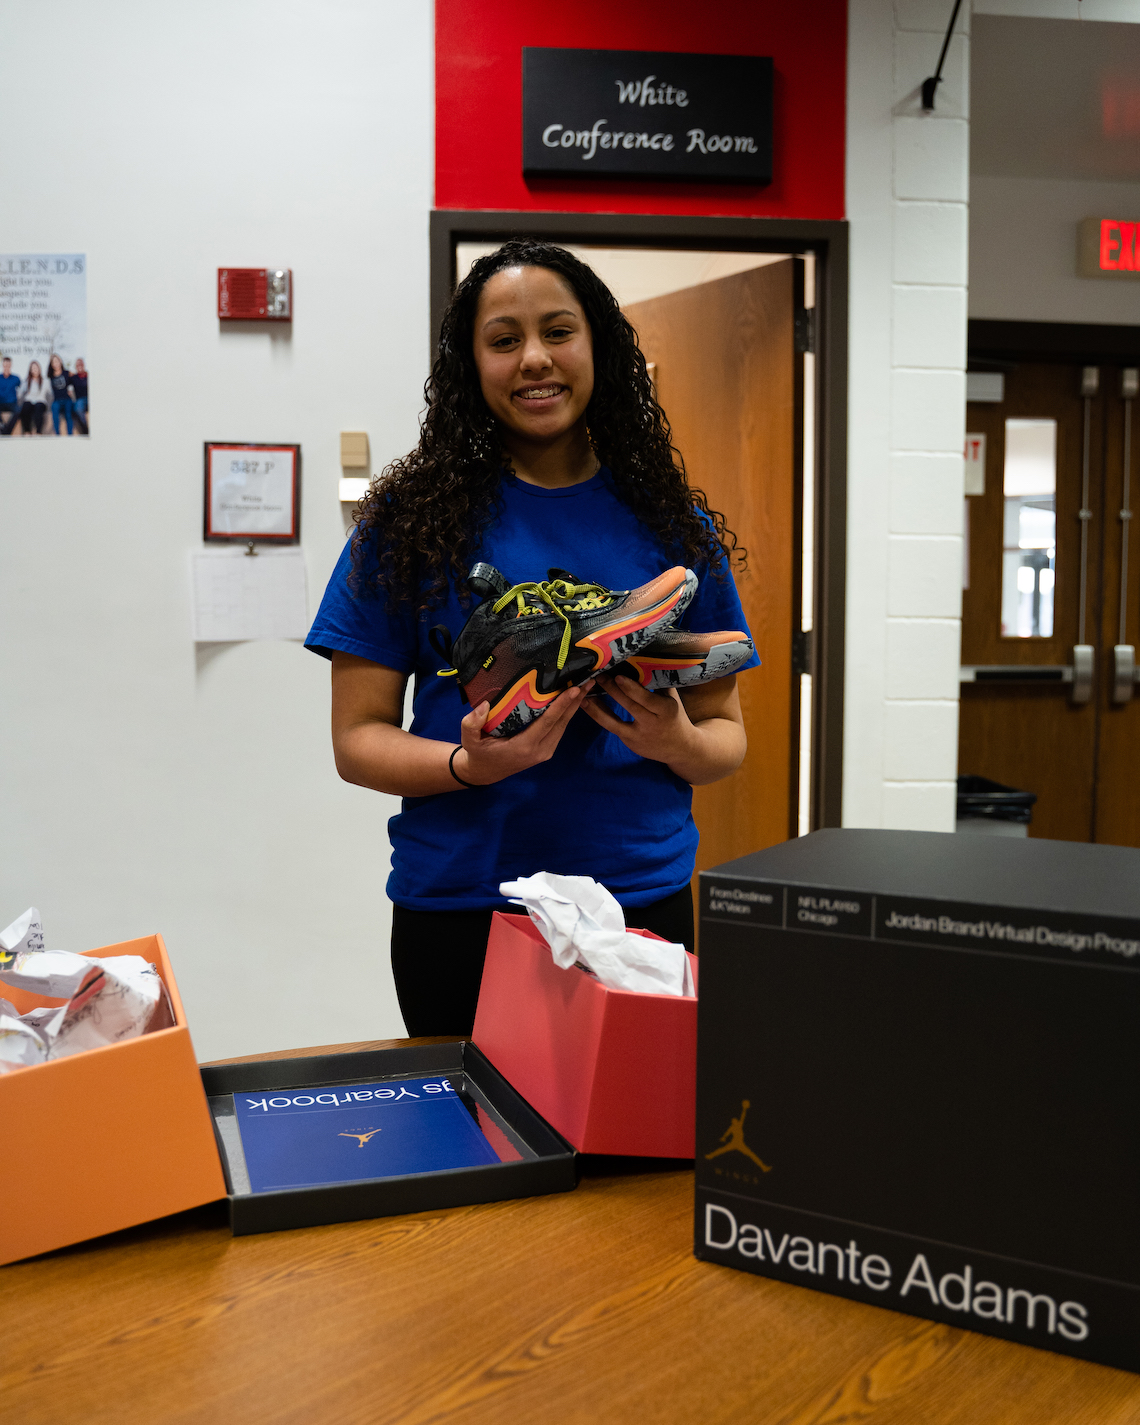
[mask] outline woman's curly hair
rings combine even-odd
[[[607,287],[592,269],[562,247],[522,237],[475,261],[454,295],[441,324],[439,354],[425,387],[426,411],[417,448],[376,476],[357,510],[351,582],[353,590],[382,589],[395,601],[416,600],[422,610],[444,599],[450,579],[462,587],[480,532],[494,516],[504,470],[511,469],[499,425],[483,398],[474,353],[474,321],[480,294],[492,275],[513,266],[544,267],[558,274],[577,295],[592,333],[595,387],[585,413],[589,438],[599,461],[611,471],[618,496],[671,555],[690,565],[706,562],[719,577],[731,559],[743,565],[745,556],[721,514],[711,509],[704,493],[688,484],[683,459],[672,445],[670,425],[655,398],[637,335]]]

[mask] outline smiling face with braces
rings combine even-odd
[[[488,280],[480,296],[475,322],[474,353],[484,400],[509,435],[529,445],[551,445],[585,424],[585,413],[594,389],[593,341],[590,327],[576,294],[560,276],[546,267],[520,266],[503,269]]]

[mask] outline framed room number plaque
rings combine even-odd
[[[300,492],[301,446],[245,443],[206,442],[204,457],[204,539],[209,542],[259,542],[294,545],[300,541]]]

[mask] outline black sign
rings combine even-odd
[[[772,176],[772,59],[758,57],[599,50],[523,48],[523,172],[528,175],[638,177],[721,182],[769,183]]]

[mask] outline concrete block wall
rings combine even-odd
[[[968,226],[968,12],[959,15],[932,115],[921,112],[921,83],[936,67],[952,5],[936,0],[853,0],[850,7],[848,189],[852,260],[848,585],[844,824],[951,831],[954,826],[961,598],[962,456],[965,416]]]

